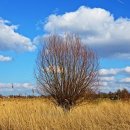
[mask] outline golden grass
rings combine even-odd
[[[58,107],[48,100],[46,99],[15,99],[9,99],[5,98],[7,99],[0,99],[0,130],[130,130],[130,102],[114,101],[109,101],[109,100],[90,103],[85,102],[87,103],[81,105],[74,108],[69,112],[65,112],[59,107]]]

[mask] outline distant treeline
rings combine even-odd
[[[106,93],[104,92],[94,93],[94,92],[87,94],[86,94],[85,98],[88,99],[95,99],[100,98],[104,99],[119,100],[126,100],[130,99],[130,92],[126,89],[125,88],[121,90],[121,89],[116,90],[118,91]]]
[[[126,89],[119,90],[121,89],[119,89],[115,92],[111,92],[107,93],[103,92],[96,93],[92,91],[88,93],[83,97],[86,99],[91,100],[100,99],[98,98],[103,99],[120,100],[126,100],[130,99],[130,92]],[[0,98],[51,98],[51,96],[43,96],[41,95],[42,96],[27,95],[28,96],[20,95],[12,95],[6,96],[0,95]]]

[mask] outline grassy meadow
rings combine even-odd
[[[16,99],[10,98],[2,98],[4,99],[0,99],[0,130],[130,130],[130,102],[120,101],[101,100],[101,101],[85,102],[73,108],[68,112],[63,111],[61,108],[55,105],[50,101],[48,99],[40,98],[25,99],[15,98]]]

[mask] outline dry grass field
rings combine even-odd
[[[74,108],[69,112],[64,111],[59,107],[55,105],[50,101],[46,99],[37,98],[37,99],[18,99],[9,98],[11,99],[4,98],[6,99],[0,99],[0,130],[130,130],[130,102],[116,101],[108,101],[110,100],[102,101],[96,101],[92,103],[84,103],[81,105]]]

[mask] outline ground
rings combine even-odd
[[[87,102],[87,101],[71,109],[69,112],[63,111],[63,109],[59,107],[54,104],[49,100],[44,98],[33,98],[31,99],[27,98],[21,99],[23,98],[2,98],[4,99],[0,99],[0,130],[129,130],[130,128],[130,101],[119,101],[101,100],[91,102]]]

